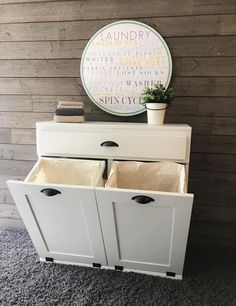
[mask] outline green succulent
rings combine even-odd
[[[165,103],[170,104],[171,101],[175,96],[174,92],[172,88],[167,88],[167,89],[161,84],[160,84],[153,85],[155,86],[151,88],[147,87],[146,86],[141,94],[142,101],[141,104],[152,103]]]

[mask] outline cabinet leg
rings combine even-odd
[[[123,266],[119,266],[117,265],[115,266],[115,270],[119,271],[123,271]]]
[[[166,272],[166,276],[173,277],[177,276],[176,275],[176,273],[174,272]]]
[[[48,262],[54,262],[54,258],[50,257],[45,257],[45,261]]]
[[[94,263],[92,264],[94,268],[101,268],[101,264],[99,263]]]

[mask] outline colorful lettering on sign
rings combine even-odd
[[[83,53],[81,61],[81,76],[83,85],[88,95],[97,106],[110,113],[122,116],[136,115],[146,110],[140,103],[141,100],[140,95],[144,87],[150,87],[157,83],[161,83],[167,88],[170,81],[172,70],[172,64],[170,52],[164,40],[159,33],[150,27],[142,23],[134,21],[120,21],[111,24],[103,28],[93,36],[87,45]]]

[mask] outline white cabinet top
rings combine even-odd
[[[176,130],[191,131],[191,127],[189,125],[185,124],[172,124],[156,125],[152,125],[145,123],[140,123],[118,122],[101,122],[93,121],[82,123],[56,123],[53,121],[48,121],[46,122],[37,122],[36,125],[37,128],[47,128],[60,130],[63,129],[68,130],[72,130],[76,129],[78,130],[90,128],[90,129],[94,128],[98,128],[127,129],[125,130],[134,129],[140,129],[148,131],[149,130],[172,130],[172,131]]]

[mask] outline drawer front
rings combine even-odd
[[[141,191],[136,190],[96,188],[96,193],[104,240],[108,263],[109,266],[122,266],[127,269],[132,269],[157,272],[161,273],[174,272],[177,276],[181,277],[182,273],[191,214],[193,199],[193,195],[161,192]]]
[[[186,135],[167,133],[149,133],[129,131],[125,132],[114,130],[98,130],[95,132],[86,131],[80,132],[49,131],[39,130],[37,136],[37,140],[38,154],[43,156],[72,156],[87,157],[127,159],[152,160],[161,160],[186,161],[188,160],[188,150],[190,141]]]

